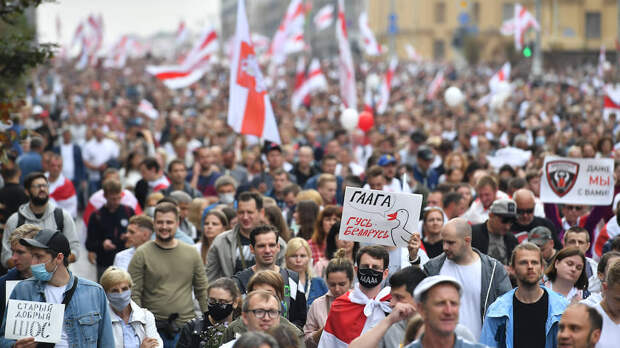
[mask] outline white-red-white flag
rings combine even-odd
[[[189,69],[196,69],[209,63],[214,53],[216,53],[219,47],[217,39],[217,34],[215,30],[212,26],[208,26],[203,29],[198,40],[186,56],[181,65]]]
[[[355,71],[347,34],[344,4],[343,0],[338,0],[338,11],[336,29],[336,33],[339,49],[339,83],[341,98],[344,105],[348,108],[357,108],[357,101],[355,81]]]
[[[112,48],[108,54],[107,58],[104,62],[104,66],[109,68],[113,68],[120,69],[124,67],[127,59],[130,53],[133,46],[133,39],[129,38],[127,35],[123,35],[119,40]]]
[[[414,47],[410,44],[406,44],[405,47],[406,52],[408,57],[411,61],[418,62],[422,60],[422,58],[416,51]]]
[[[382,50],[381,46],[377,42],[374,34],[370,28],[368,22],[368,17],[366,12],[361,12],[359,19],[359,28],[361,36],[362,46],[366,54],[370,56],[376,56],[381,54]]]
[[[443,70],[440,70],[430,84],[429,87],[427,94],[427,99],[431,100],[434,99],[437,93],[440,89],[445,79]]]
[[[319,60],[315,57],[311,62],[308,71],[305,85],[307,85],[309,89],[309,93],[319,90],[326,90],[328,86],[327,81],[321,67]]]
[[[607,84],[604,88],[605,93],[604,98],[603,119],[607,122],[610,114],[616,114],[616,120],[620,119],[620,85],[615,85]]]
[[[300,56],[297,63],[294,90],[291,99],[291,110],[296,111],[302,103],[309,101],[309,95],[302,90],[303,85],[304,86],[306,78],[305,63],[305,58],[302,56]]]
[[[331,4],[327,4],[318,11],[315,15],[313,19],[317,32],[323,30],[330,26],[333,22],[333,18],[334,6]]]
[[[327,81],[323,73],[318,58],[313,58],[306,74],[303,57],[298,62],[296,77],[295,90],[292,96],[291,107],[293,111],[297,110],[301,104],[309,105],[311,94],[316,91],[327,89]]]
[[[398,61],[396,57],[393,57],[390,62],[388,69],[386,72],[379,88],[379,98],[378,98],[376,110],[378,114],[382,114],[386,112],[390,97],[390,93],[392,84],[392,80],[396,69],[398,64]]]
[[[238,133],[252,135],[280,144],[280,138],[274,114],[266,87],[250,37],[250,33],[245,8],[245,0],[238,0],[237,18],[235,35],[233,43],[233,57],[230,72],[230,83],[228,117],[228,125]]]
[[[524,7],[520,4],[514,4],[514,18],[510,21],[503,23],[502,27],[501,32],[506,35],[514,35],[515,44],[516,50],[521,50],[523,46],[523,38],[525,33],[529,28],[533,28],[536,30],[540,30],[540,26],[535,17]]]
[[[491,94],[495,93],[498,89],[501,82],[509,82],[510,80],[511,66],[510,62],[506,62],[501,68],[501,69],[494,74],[489,81],[489,87]]]
[[[144,114],[150,118],[152,119],[156,119],[160,115],[159,114],[158,110],[154,107],[152,103],[145,99],[142,99],[138,107],[137,111]]]
[[[189,34],[189,31],[184,21],[180,21],[176,34],[175,41],[176,46],[183,44],[186,40]]]
[[[284,62],[287,52],[291,48],[286,46],[291,46],[290,41],[296,42],[300,34],[303,38],[303,31],[305,15],[305,10],[304,5],[301,0],[292,0],[288,7],[283,19],[274,36],[268,53],[272,58],[274,64],[280,64]]]
[[[599,59],[597,71],[597,75],[602,78],[604,77],[605,66],[606,58],[606,49],[605,45],[601,45],[599,55]]]
[[[251,35],[251,39],[254,46],[256,52],[265,52],[268,50],[270,42],[269,38],[263,35],[256,33],[252,33]]]

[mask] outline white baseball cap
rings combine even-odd
[[[449,283],[455,285],[461,297],[462,293],[462,286],[458,280],[450,276],[440,275],[432,276],[426,278],[420,282],[414,291],[414,298],[417,302],[421,302],[421,296],[433,287],[441,283]]]

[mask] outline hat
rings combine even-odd
[[[271,142],[267,143],[269,144],[265,144],[265,145],[263,148],[263,152],[266,154],[273,150],[278,150],[276,151],[282,152],[282,150],[279,144]]]
[[[396,159],[394,156],[387,154],[385,154],[380,157],[377,163],[380,166],[386,166],[388,165],[397,163]]]
[[[423,143],[427,140],[427,136],[422,132],[418,130],[416,130],[410,135],[410,139],[414,142],[418,144],[422,144]]]
[[[436,285],[443,283],[449,283],[455,285],[459,293],[459,297],[462,293],[462,286],[458,280],[450,276],[441,275],[437,275],[428,277],[422,280],[414,290],[414,298],[417,302],[421,302],[421,298],[425,293]]]
[[[506,216],[516,218],[516,203],[514,200],[505,198],[506,199],[500,199],[493,202],[489,209],[489,212],[499,216]]]
[[[548,241],[553,239],[552,238],[552,234],[550,230],[546,227],[542,226],[538,226],[534,228],[528,233],[528,241],[538,245],[539,244],[543,244]]]
[[[419,148],[417,153],[417,157],[427,161],[431,161],[434,159],[434,155],[432,151],[429,147],[425,146],[423,146]]]
[[[48,229],[43,229],[37,233],[37,235],[33,238],[23,238],[19,240],[20,244],[28,247],[32,247],[44,249],[49,249],[56,252],[63,253],[66,258],[70,255],[70,246],[68,241],[64,234],[60,232]]]

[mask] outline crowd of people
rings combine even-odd
[[[56,347],[362,347],[615,347],[620,340],[620,257],[619,197],[611,205],[555,204],[541,202],[540,191],[543,159],[548,155],[582,158],[614,158],[614,182],[620,180],[620,141],[616,116],[603,117],[599,81],[591,65],[550,71],[542,79],[529,79],[521,66],[515,67],[511,94],[502,105],[482,103],[493,67],[484,65],[460,69],[442,64],[401,64],[393,78],[388,111],[374,115],[374,126],[368,131],[346,131],[341,125],[336,61],[323,61],[330,88],[314,93],[299,111],[290,109],[294,67],[285,64],[268,77],[269,91],[282,141],[280,145],[232,132],[227,125],[228,71],[223,61],[188,89],[170,90],[143,70],[154,58],[131,60],[125,69],[115,70],[99,66],[76,72],[68,63],[56,62],[37,70],[28,89],[28,103],[14,117],[11,131],[19,135],[1,168],[0,221],[3,225],[0,294],[14,299],[66,304],[61,337]],[[423,195],[424,204],[417,229],[406,248],[371,245],[340,239],[340,220],[346,186]],[[427,93],[429,83],[441,68],[446,76],[445,86],[457,85],[466,96],[463,106],[452,107]],[[1,301],[0,347],[35,347],[35,338],[5,339],[7,308]],[[386,68],[379,63],[362,63],[357,68],[358,82]],[[86,259],[96,270],[96,280],[74,271],[73,262]],[[139,113],[138,104],[150,99],[159,115]],[[21,280],[9,294],[7,281]],[[364,95],[364,83],[358,83],[358,96]]]

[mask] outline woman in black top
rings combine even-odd
[[[220,278],[209,285],[207,290],[209,309],[202,317],[197,317],[186,323],[182,329],[176,348],[192,348],[196,347],[205,348],[216,348],[221,346],[223,331],[240,313],[241,294],[234,281],[229,278]]]
[[[422,242],[425,250],[429,258],[433,258],[439,255],[443,252],[443,242],[440,233],[444,223],[444,214],[441,208],[437,207],[428,207],[424,209],[423,216],[422,236],[423,236]]]

